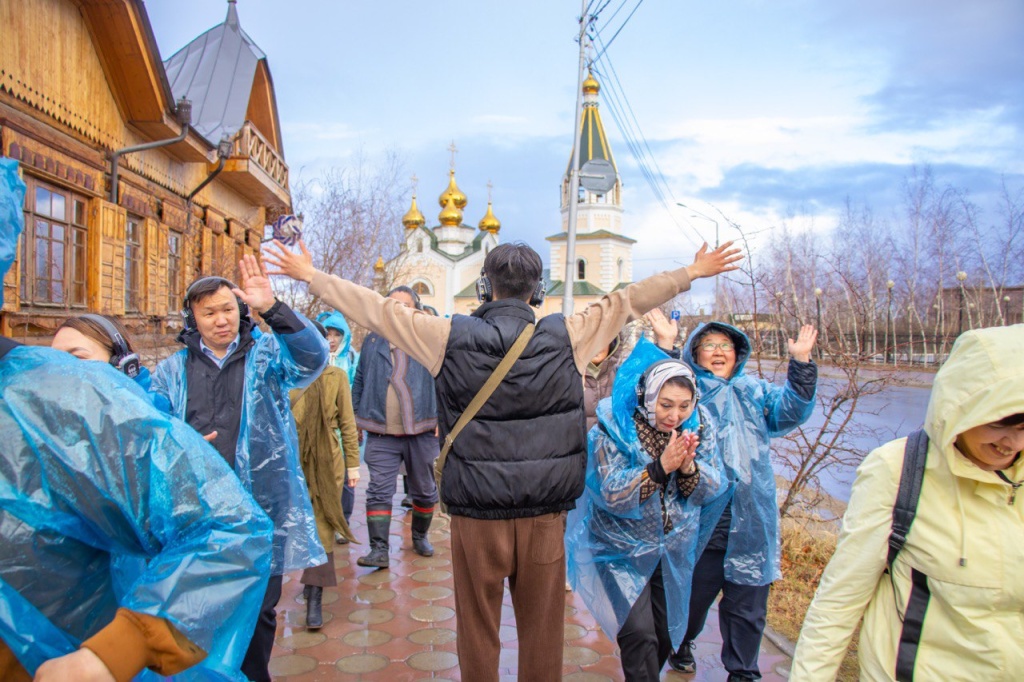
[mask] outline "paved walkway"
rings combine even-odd
[[[447,518],[436,516],[429,536],[437,553],[431,558],[418,557],[411,549],[409,526],[411,515],[396,504],[392,523],[390,569],[381,570],[359,567],[355,560],[367,551],[363,496],[359,490],[352,525],[361,545],[337,545],[334,551],[339,587],[324,590],[324,627],[315,633],[304,630],[305,607],[298,573],[286,576],[278,612],[279,627],[270,671],[279,682],[304,682],[338,680],[385,680],[389,682],[412,682],[422,680],[461,680],[456,653],[454,603]],[[565,650],[563,679],[581,682],[610,682],[623,679],[616,646],[600,630],[578,596],[569,593],[565,610]],[[665,681],[724,681],[727,676],[717,659],[721,641],[718,631],[717,611],[713,611],[696,649],[698,674],[685,676],[671,671],[662,675]],[[518,642],[510,597],[506,592],[500,636],[502,643],[501,680],[516,680]],[[790,660],[766,641],[760,659],[765,681],[782,681]]]

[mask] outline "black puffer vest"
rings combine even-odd
[[[481,519],[525,518],[571,509],[584,489],[586,441],[582,378],[577,369],[564,318],[560,315],[549,315],[541,320],[525,350],[492,396],[458,437],[448,455],[443,474],[441,496],[451,514]],[[521,300],[501,300],[482,305],[472,316],[454,315],[444,361],[436,380],[440,437],[444,438],[527,324],[536,320],[532,309]]]

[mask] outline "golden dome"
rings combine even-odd
[[[402,217],[402,223],[406,229],[413,229],[425,225],[426,220],[424,216],[418,208],[415,195],[413,195],[410,210]]]
[[[385,263],[382,257],[383,256],[379,256],[374,266],[374,270],[377,272],[382,272],[385,268]]]
[[[457,208],[454,202],[454,197],[449,196],[443,208],[438,217],[441,226],[459,226],[463,218],[463,212]]]
[[[480,230],[496,234],[500,231],[501,224],[494,214],[492,208],[491,202],[488,202],[488,207],[485,216],[480,220],[479,225]]]
[[[598,94],[600,87],[598,81],[594,78],[592,73],[588,72],[587,78],[583,82],[582,87],[584,94]]]
[[[453,198],[454,206],[459,210],[464,209],[467,203],[467,197],[458,187],[455,180],[455,172],[453,168],[450,172],[450,181],[448,186],[444,192],[439,196],[439,205],[444,208],[449,197]]]

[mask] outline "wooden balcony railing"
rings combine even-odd
[[[235,139],[232,156],[244,158],[254,162],[268,174],[283,190],[288,191],[288,181],[289,169],[284,160],[273,147],[256,128],[251,121],[247,121]]]

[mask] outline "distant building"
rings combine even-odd
[[[162,63],[142,0],[21,0],[5,3],[3,38],[0,42],[0,154],[19,160],[28,191],[25,208],[26,225],[16,263],[4,281],[3,334],[43,344],[66,316],[91,311],[119,316],[134,334],[155,334],[165,341],[177,330],[184,287],[196,275],[216,274],[235,279],[240,256],[258,251],[267,219],[292,209],[273,84],[265,55],[241,28],[234,0],[228,0],[226,18]],[[180,142],[120,156],[115,191],[111,156],[118,150],[181,136],[178,104],[183,96],[191,100],[191,125]]]
[[[428,227],[414,194],[410,208],[404,217],[405,237],[402,252],[389,262],[379,261],[377,265],[377,281],[407,284],[419,293],[424,304],[432,306],[441,314],[468,313],[478,308],[475,285],[487,253],[498,244],[501,227],[489,198],[486,212],[475,228],[463,222],[467,199],[456,184],[453,160],[448,186],[439,196],[438,226]],[[614,187],[605,194],[593,193],[581,187],[578,198],[578,226],[575,263],[574,306],[578,310],[632,281],[632,246],[636,241],[621,234],[623,210],[621,198],[621,181],[605,134],[598,107],[599,84],[590,74],[582,85],[584,100],[580,138],[580,167],[593,159],[608,161],[615,175]],[[570,182],[569,166],[561,181],[562,232],[550,236],[549,270],[544,273],[547,289],[547,298],[538,315],[561,312],[564,289]]]

